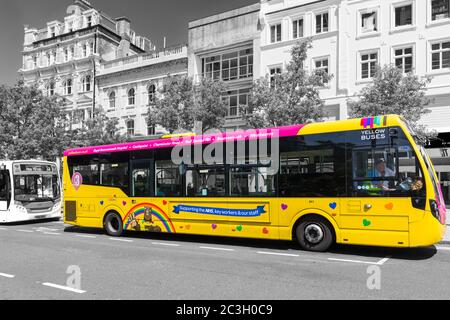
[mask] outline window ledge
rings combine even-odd
[[[379,31],[371,31],[373,32],[361,33],[356,37],[356,40],[362,39],[366,38],[375,37],[381,36],[381,32]]]
[[[441,70],[437,70],[431,71],[425,74],[427,76],[434,76],[445,75],[449,75],[450,73],[450,69],[448,68]]]
[[[445,25],[446,24],[450,24],[450,18],[444,18],[446,19],[442,19],[429,22],[424,26],[427,28],[431,28],[437,26]]]
[[[373,78],[369,78],[371,79],[361,79],[355,82],[357,83],[354,84],[359,85],[368,84],[373,82]]]
[[[389,31],[389,34],[393,34],[398,33],[410,31],[414,31],[418,28],[414,25],[406,25],[408,26],[395,27]]]

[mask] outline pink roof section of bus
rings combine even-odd
[[[97,154],[119,152],[146,150],[161,148],[167,148],[177,146],[177,145],[184,146],[199,144],[207,144],[217,142],[227,142],[243,140],[251,140],[267,138],[295,136],[299,134],[299,131],[306,125],[293,125],[289,126],[264,129],[252,129],[239,131],[202,135],[197,136],[177,137],[162,139],[134,142],[125,143],[101,146],[86,147],[67,150],[64,152],[64,156],[76,156]]]

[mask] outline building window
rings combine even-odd
[[[38,67],[37,60],[37,56],[33,56],[32,59],[33,63],[32,61],[33,65],[33,69],[34,68]]]
[[[450,17],[450,0],[431,0],[431,7],[432,21],[440,20],[442,19],[446,19]]]
[[[251,48],[210,57],[204,58],[202,64],[202,70],[203,76],[217,80],[220,79],[224,81],[228,81],[252,77],[253,75],[253,49]]]
[[[431,45],[432,65],[432,70],[439,70],[446,69],[450,68],[450,41],[445,41],[447,42],[435,43]]]
[[[408,4],[410,5],[406,5],[395,7],[395,27],[399,27],[404,26],[411,25],[413,24],[412,17],[412,4]]]
[[[237,117],[241,116],[241,109],[246,106],[248,105],[248,97],[250,90],[251,89],[243,89],[239,90],[229,91],[227,93],[222,96],[222,99],[225,104],[226,105],[228,110],[227,115],[229,117]]]
[[[50,37],[52,38],[56,36],[56,28],[54,27],[50,27]]]
[[[56,64],[57,62],[57,53],[58,52],[54,51],[52,53],[52,58],[53,62],[51,63]]]
[[[74,46],[71,46],[70,49],[70,59],[73,59],[75,56],[75,50]]]
[[[53,82],[51,82],[47,85],[46,90],[47,96],[49,96],[49,97],[54,95],[55,93],[55,83]]]
[[[89,45],[85,44],[82,46],[83,56],[83,57],[87,57],[88,53],[87,54],[88,50],[88,46]]]
[[[147,123],[147,135],[154,135],[156,134],[156,130],[155,126],[152,125]]]
[[[65,62],[69,61],[69,50],[70,49],[66,48],[64,50],[64,60]]]
[[[407,48],[397,49],[394,50],[395,62],[395,66],[400,69],[405,73],[407,73],[412,72],[413,68],[413,50],[412,46]]]
[[[277,25],[272,25],[270,28],[270,42],[273,43],[280,42],[282,39],[282,31],[281,24],[275,24]]]
[[[93,55],[95,53],[95,49],[94,42],[92,42],[89,44],[90,50],[90,55]]]
[[[114,91],[109,94],[109,108],[111,109],[115,109],[116,97],[116,95]]]
[[[320,58],[322,59],[317,59],[314,61],[315,69],[316,70],[323,70],[328,76],[329,72],[329,62],[328,58]],[[324,83],[327,84],[328,82],[328,80],[325,80]]]
[[[373,78],[376,72],[376,68],[378,63],[378,55],[377,51],[372,53],[367,53],[361,54],[361,62],[360,60],[361,66],[361,79],[368,79]]]
[[[67,79],[63,84],[64,90],[64,94],[67,95],[71,95],[72,93],[72,79]]]
[[[148,103],[149,105],[155,102],[156,94],[156,88],[154,84],[153,84],[148,87]]]
[[[92,25],[92,16],[87,16],[87,27],[91,27]]]
[[[135,121],[132,119],[126,121],[127,133],[128,136],[133,136],[135,131]]]
[[[135,105],[135,90],[136,89],[132,88],[130,90],[129,88],[128,95],[128,105]]]
[[[91,90],[91,76],[89,75],[85,77],[84,77],[82,81],[83,91],[86,92],[90,92]]]
[[[280,67],[272,67],[274,68],[270,68],[269,72],[270,86],[271,88],[275,88],[276,84],[276,79],[278,74],[279,76],[282,72],[282,68]]]
[[[378,19],[378,14],[377,10],[370,10],[372,11],[361,12],[361,32],[364,33],[378,31],[378,25],[377,27]]]
[[[316,34],[318,34],[328,32],[329,28],[329,14],[327,13],[316,14]]]
[[[293,22],[293,39],[295,39],[300,38],[304,36],[303,19],[299,19],[294,21]]]
[[[73,22],[68,22],[68,28],[67,29],[69,33],[72,32],[73,32]]]

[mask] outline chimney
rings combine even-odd
[[[116,18],[116,30],[119,35],[123,38],[127,38],[127,40],[130,40],[131,27],[131,23],[129,19],[125,17],[118,17],[120,18]]]

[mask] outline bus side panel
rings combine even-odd
[[[409,232],[390,231],[368,230],[351,230],[347,229],[345,230],[341,230],[341,239],[342,240],[338,239],[338,243],[357,245],[383,246],[390,247],[409,247]]]

